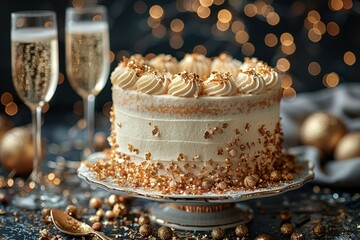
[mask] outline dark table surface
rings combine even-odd
[[[296,231],[302,232],[306,239],[360,239],[360,189],[337,189],[330,186],[319,186],[312,182],[299,189],[281,194],[273,197],[249,200],[241,203],[248,205],[254,212],[254,219],[247,224],[249,231],[249,239],[254,239],[260,234],[267,233],[275,239],[291,239],[280,234],[280,227],[282,223],[280,219],[280,212],[284,210],[290,210],[292,214],[291,222],[294,226]],[[83,181],[76,176],[76,171],[70,167],[59,167],[64,161],[74,161],[80,154],[82,131],[76,127],[76,121],[72,125],[64,122],[60,124],[45,124],[43,134],[49,148],[44,166],[44,173],[54,172],[62,181],[58,187],[62,187],[62,193],[68,197],[67,205],[72,204],[76,206],[83,215],[79,219],[92,225],[89,219],[95,214],[95,210],[89,207],[89,199],[94,196],[100,196],[103,200],[111,194],[99,189],[92,189]],[[48,236],[41,239],[52,239],[56,236],[63,239],[82,239],[63,234],[54,227],[52,223],[47,223],[42,220],[41,210],[33,211],[17,208],[12,203],[12,194],[15,190],[6,186],[2,186],[1,193],[5,193],[9,198],[9,204],[0,204],[0,239],[39,239],[43,234]],[[148,208],[157,202],[136,198],[126,203],[128,210],[127,214],[111,221],[106,219],[102,219],[103,230],[108,236],[119,239],[140,239],[138,219],[140,215],[146,213]],[[211,239],[211,231],[205,232],[182,231],[174,230],[175,239]],[[326,231],[323,237],[316,237],[313,233],[313,227],[318,223],[324,224]],[[97,123],[101,127],[96,130],[107,136],[109,124],[101,118]],[[236,239],[234,228],[226,229],[226,239]],[[1,177],[7,179],[8,173],[1,169]],[[152,223],[153,228],[158,229],[159,225]],[[73,131],[77,134],[69,135],[69,131]],[[157,239],[155,235],[152,239]]]

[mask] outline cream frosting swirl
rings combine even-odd
[[[244,72],[245,71],[247,71],[251,69],[255,69],[261,66],[262,64],[263,66],[263,62],[254,57],[251,58],[247,57],[243,59],[245,60],[244,61],[243,63],[240,67],[239,69]]]
[[[172,74],[178,73],[179,72],[179,68],[177,59],[172,56],[168,54],[167,55],[163,54],[160,54],[158,55],[149,61],[149,65],[150,65],[155,68],[162,71],[166,71]]]
[[[144,72],[144,73],[138,80],[135,85],[136,89],[137,90],[143,93],[149,94],[156,95],[166,94],[169,83],[168,77],[158,73],[159,72],[151,71],[149,72]]]
[[[230,73],[229,72],[225,73],[217,72],[218,71],[213,71],[209,77],[208,79],[203,82],[203,94],[209,96],[232,96],[236,94],[237,93],[236,86],[236,85]]]
[[[202,90],[202,83],[198,75],[194,73],[190,73],[186,71],[183,71],[179,73],[174,75],[169,86],[168,90],[168,94],[175,96],[184,97],[198,97],[200,94]]]
[[[233,58],[229,55],[225,53],[221,53],[218,57],[214,58],[212,62],[211,71],[228,72],[234,77],[232,78],[236,78],[238,74],[238,70],[240,67],[242,63],[238,60]]]
[[[253,69],[245,71],[241,71],[235,81],[237,88],[238,92],[242,94],[259,94],[265,92],[266,88],[266,85],[264,79]]]
[[[280,83],[279,73],[274,69],[266,65],[261,66],[263,67],[258,68],[258,70],[257,70],[264,80],[266,85],[266,89],[267,91],[271,91],[278,87],[278,86]]]
[[[114,85],[124,89],[135,89],[135,85],[138,79],[137,73],[136,70],[133,69],[126,66],[122,66],[120,63],[114,70],[111,75],[110,80],[111,78],[111,83]]]
[[[210,59],[203,55],[195,53],[192,54],[186,54],[183,59],[179,62],[181,72],[182,71],[187,71],[191,73],[194,73],[200,76],[200,78],[207,77],[210,75],[211,71],[211,59]]]

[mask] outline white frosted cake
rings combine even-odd
[[[113,107],[111,116],[112,128],[109,140],[112,147],[109,162],[91,165],[91,169],[101,178],[111,177],[118,185],[165,193],[188,194],[219,193],[266,186],[271,183],[292,180],[292,172],[294,168],[293,156],[283,153],[281,145],[283,136],[280,128],[279,107],[282,93],[279,75],[273,68],[255,58],[247,59],[243,63],[224,53],[213,59],[197,54],[188,54],[180,61],[169,55],[161,54],[149,61],[137,55],[129,59],[125,58],[111,74]]]

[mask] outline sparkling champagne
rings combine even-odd
[[[52,98],[56,88],[58,77],[58,47],[57,35],[55,30],[35,28],[31,29],[27,28],[14,31],[11,33],[12,75],[13,82],[18,95],[27,106],[33,108],[39,105],[41,106]]]
[[[66,29],[66,65],[67,75],[71,84],[74,89],[80,96],[85,97],[90,94],[96,96],[102,89],[106,83],[109,72],[109,46],[108,27],[106,22],[91,22],[89,23],[77,23],[69,24]]]

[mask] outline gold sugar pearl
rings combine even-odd
[[[271,236],[267,234],[262,234],[258,235],[255,239],[256,240],[273,240],[272,236]]]
[[[172,238],[173,232],[170,227],[164,226],[163,226],[158,229],[158,237],[162,240],[168,240]]]
[[[92,229],[96,231],[100,231],[102,227],[102,226],[100,222],[95,222],[94,224],[93,222]]]
[[[225,233],[224,229],[220,228],[216,228],[214,229],[213,229],[211,233],[211,237],[215,240],[220,240],[224,239],[225,235]]]
[[[150,224],[150,217],[147,215],[142,215],[140,216],[138,221],[139,225]]]
[[[301,233],[299,232],[295,232],[291,235],[290,240],[305,240],[305,236]]]
[[[78,218],[79,212],[79,211],[77,207],[73,205],[68,205],[65,210],[66,213],[71,216],[75,218]]]
[[[97,197],[94,197],[90,199],[89,204],[90,207],[96,209],[98,209],[102,207],[102,202],[101,198]]]
[[[289,236],[290,235],[294,232],[294,228],[292,224],[290,223],[285,223],[281,225],[280,230],[281,234]]]
[[[281,221],[286,222],[290,221],[292,216],[292,215],[291,211],[287,210],[284,210],[280,212],[280,217]]]
[[[240,237],[241,238],[246,237],[248,234],[248,228],[245,224],[241,224],[237,226],[235,230],[236,236]]]
[[[151,235],[152,235],[153,229],[149,224],[143,224],[145,225],[141,225],[139,229],[139,234],[143,237],[147,237]]]
[[[314,226],[313,231],[314,235],[319,237],[320,236],[324,235],[326,230],[325,226],[320,223],[318,223],[318,224]]]

